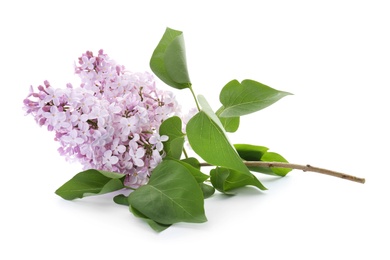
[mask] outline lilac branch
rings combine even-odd
[[[273,168],[271,167],[280,168],[287,168],[301,170],[305,172],[315,172],[340,178],[351,181],[364,184],[366,179],[358,177],[339,172],[312,166],[308,164],[306,165],[302,165],[290,163],[280,162],[275,162],[253,161],[244,161],[245,165],[249,167],[254,166],[260,167],[264,167]],[[200,166],[213,166],[207,163],[200,163]]]

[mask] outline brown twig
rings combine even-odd
[[[364,184],[366,179],[338,172],[325,169],[316,167],[309,165],[303,165],[281,162],[275,162],[253,161],[244,161],[245,165],[250,167],[252,166],[265,167],[272,168],[270,167],[281,168],[287,168],[301,170],[305,172],[307,171],[319,173],[336,177],[351,181],[352,181]],[[201,163],[200,166],[211,166],[210,164],[206,163]]]

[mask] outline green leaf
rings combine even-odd
[[[148,223],[151,228],[157,232],[159,232],[163,231],[172,225],[169,224],[167,225],[159,223],[147,217],[140,212],[134,208],[130,206],[129,208],[130,212],[132,212],[134,216],[135,216],[142,219]]]
[[[209,178],[209,176],[201,172],[200,169],[199,169],[195,167],[183,160],[178,160],[173,158],[167,157],[165,157],[164,160],[172,160],[179,163],[185,167],[193,176],[198,183],[202,183],[203,182]]]
[[[167,28],[164,34],[159,43],[155,49],[152,55],[150,62],[150,66],[152,70],[156,75],[158,77],[169,86],[179,89],[182,89],[191,87],[187,66],[185,48],[183,33],[180,31],[174,30],[170,28]]]
[[[218,125],[224,133],[225,134],[224,128],[222,124],[217,115],[216,115],[211,107],[204,96],[202,95],[198,95],[197,98],[199,103],[201,107],[201,110],[206,113],[209,118],[214,121],[214,123]]]
[[[246,115],[258,111],[271,105],[283,97],[287,95],[291,95],[290,93],[276,90],[261,83],[251,80],[245,80],[240,83],[236,80],[232,80],[224,86],[220,93],[220,101],[223,105],[223,110],[220,115],[220,117],[236,117]]]
[[[201,167],[199,162],[198,159],[197,159],[194,157],[188,157],[190,158],[185,158],[180,160],[191,165],[197,169],[200,170]]]
[[[234,195],[234,193],[227,190],[226,191],[225,185],[230,174],[230,171],[225,168],[223,168],[227,170],[222,170],[222,169],[218,167],[216,168],[211,170],[210,173],[210,180],[214,188],[219,191],[227,195]]]
[[[247,161],[260,161],[261,157],[268,151],[268,148],[263,146],[258,146],[246,144],[234,144],[234,146],[241,158]]]
[[[176,116],[174,116],[167,119],[160,125],[159,132],[160,135],[166,135],[169,137],[168,141],[164,142],[164,150],[168,156],[178,159],[180,159],[182,153],[184,142],[184,135],[182,132],[182,123],[180,118]]]
[[[158,232],[160,232],[168,228],[171,225],[166,225],[158,223],[148,218],[144,215],[132,207],[131,207],[129,203],[128,196],[122,195],[124,194],[119,194],[113,198],[114,202],[120,205],[123,205],[129,207],[130,212],[132,212],[134,216],[135,216],[142,219],[148,223],[151,228]]]
[[[129,195],[129,202],[131,206],[148,218],[161,224],[167,225],[179,222],[188,222],[199,223],[207,221],[204,211],[204,200],[202,191],[195,179],[185,166],[173,160],[164,160],[154,169],[147,185],[142,186]]]
[[[239,127],[240,121],[240,117],[220,117],[220,115],[222,112],[224,108],[225,107],[221,107],[221,108],[217,110],[216,114],[221,122],[226,132],[230,132],[232,133],[237,131]]]
[[[263,146],[258,146],[246,144],[234,144],[235,148],[242,159],[246,161],[254,161],[277,162],[288,162],[284,157],[277,153],[273,152],[268,152],[268,148]],[[252,171],[273,175],[281,176],[283,177],[293,169],[287,168],[264,167],[256,166],[247,167]]]
[[[188,123],[186,129],[188,140],[193,150],[204,160],[213,165],[226,167],[250,175],[248,168],[245,165],[233,146],[229,141],[224,132],[222,124],[207,103],[203,96],[199,96],[198,99],[202,107],[202,110],[192,117]]]
[[[56,194],[67,200],[72,200],[78,198],[82,198],[88,196],[103,194],[107,193],[124,188],[122,180],[125,176],[122,174],[111,172],[95,170],[96,169],[90,169],[85,171],[84,171],[77,174],[71,179],[56,190]]]
[[[229,169],[225,168],[218,167],[210,171],[210,178],[211,182],[216,189],[226,194],[233,194],[229,191],[246,186],[254,186],[262,190],[266,190],[266,187],[262,185],[262,184],[253,174],[249,175]]]
[[[127,206],[129,206],[128,197],[122,194],[120,194],[116,196],[113,199],[113,201],[117,204]]]
[[[273,152],[267,152],[261,157],[261,161],[270,162],[288,162],[284,157],[277,153]],[[279,168],[274,167],[270,168],[273,174],[284,177],[286,175],[293,169],[289,168]]]
[[[203,194],[203,195],[205,199],[211,197],[215,192],[215,188],[212,186],[208,185],[204,183],[200,183],[200,186],[202,190]]]

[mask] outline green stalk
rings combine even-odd
[[[198,111],[200,111],[201,110],[199,105],[195,94],[192,88],[193,87],[189,87],[190,90],[195,101]]]

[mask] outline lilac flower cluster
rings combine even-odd
[[[178,113],[178,105],[172,93],[156,89],[154,80],[152,75],[148,73],[133,73],[125,70],[123,66],[116,64],[101,49],[96,57],[89,50],[81,56],[75,66],[75,71],[80,77],[82,81],[80,87],[74,89],[69,82],[66,89],[54,88],[45,80],[44,86],[40,85],[36,93],[31,86],[31,92],[24,101],[24,107],[27,113],[32,115],[40,126],[47,126],[48,131],[55,131],[55,140],[60,143],[59,153],[68,159],[79,160],[86,170],[91,168],[122,173],[126,175],[125,185],[132,188],[136,188],[148,182],[151,172],[163,158],[163,142],[167,140],[167,136],[159,136],[158,129],[162,122],[169,117]]]

